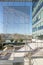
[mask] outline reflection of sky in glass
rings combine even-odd
[[[22,33],[27,34],[28,34],[29,30],[28,32],[29,25],[29,21],[30,9],[28,6],[14,6],[16,7],[12,6],[6,6],[8,7],[3,7],[3,11],[4,17],[3,18],[4,22],[3,20],[4,24],[3,27],[5,28],[4,31],[4,32],[8,33],[12,33],[10,32],[15,33],[19,33],[24,34]]]
[[[31,34],[32,33],[32,3],[31,2],[26,2],[26,3],[25,2],[0,2],[0,33],[5,33],[6,31],[7,33],[26,33],[26,34]],[[6,14],[4,14],[5,12],[4,11],[7,11]],[[3,25],[4,21],[6,24]],[[4,8],[8,10],[4,10]],[[9,10],[11,10],[11,12],[9,12]],[[7,8],[9,8],[9,10]],[[14,13],[13,11],[15,11]],[[9,14],[7,14],[9,12]],[[8,21],[10,21],[9,23]],[[12,23],[11,21],[13,21]],[[19,24],[18,24],[19,21]],[[7,23],[8,23],[8,26]],[[11,6],[9,7],[9,6]],[[12,6],[14,6],[12,7]],[[12,11],[12,10],[14,10]],[[6,15],[8,15],[6,16]],[[9,19],[7,20],[7,19]],[[4,15],[3,14],[4,14]],[[4,19],[5,19],[5,20]],[[6,22],[5,21],[6,21]],[[16,24],[17,23],[17,24]],[[25,23],[25,24],[24,23]],[[27,24],[28,23],[28,24]],[[10,24],[10,25],[9,24]],[[6,28],[5,28],[6,27]]]

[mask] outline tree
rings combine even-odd
[[[9,40],[12,42],[15,40],[13,39]]]
[[[21,42],[23,42],[23,39],[18,40]]]
[[[15,40],[15,43],[19,42],[17,41],[19,40]]]

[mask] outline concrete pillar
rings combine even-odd
[[[24,60],[24,65],[29,65],[29,60],[30,59],[26,58]]]
[[[31,65],[32,64],[31,61],[31,52],[30,52],[27,57],[24,58],[24,65]]]
[[[28,59],[28,58],[24,60],[24,65],[31,65],[31,59]]]

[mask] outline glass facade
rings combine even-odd
[[[34,10],[32,11],[35,11],[33,17],[34,19],[34,17],[37,13],[43,6],[43,1],[39,1],[39,3],[35,4],[38,6],[34,7]],[[35,3],[36,3],[36,2],[35,1]],[[35,10],[35,8],[36,8],[36,9]]]
[[[37,15],[38,16],[34,18],[32,26],[33,25],[35,24],[43,18],[43,10]]]
[[[30,7],[28,6],[4,6],[3,9],[3,32],[6,33],[17,33],[26,34],[30,34],[28,33],[29,31],[28,32],[29,27],[30,15]],[[19,31],[18,29],[19,27]]]
[[[40,30],[43,30],[43,21],[38,24],[36,25],[38,26],[33,27],[33,32]]]
[[[39,4],[38,1],[36,5],[33,9],[34,9],[33,12],[34,13],[33,16],[33,23],[32,21],[33,28],[33,32],[37,32],[39,30],[43,30],[43,20],[42,22],[43,16],[43,1],[41,1],[39,0]],[[35,3],[34,2],[34,4],[35,4]],[[35,12],[35,10],[36,10],[36,11]]]

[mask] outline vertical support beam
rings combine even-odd
[[[24,59],[24,65],[32,65],[31,58],[31,52],[29,53],[28,54]]]
[[[31,65],[31,51],[28,56],[29,60],[29,65]]]

